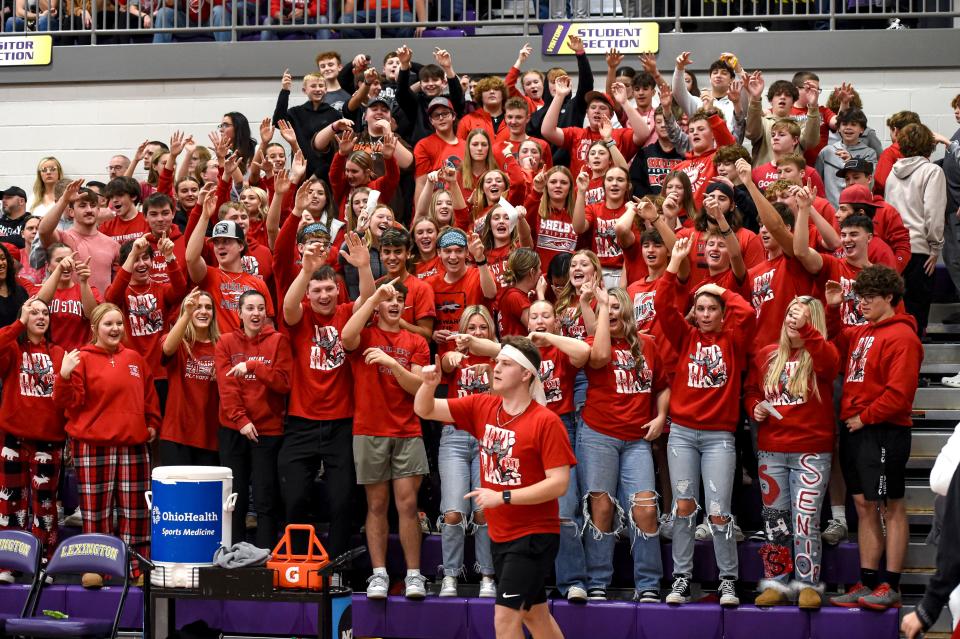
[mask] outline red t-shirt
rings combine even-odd
[[[289,415],[312,420],[335,420],[351,418],[354,414],[353,377],[341,340],[341,333],[353,311],[353,303],[339,304],[332,315],[325,316],[312,310],[309,301],[304,300],[301,304],[303,315],[301,321],[292,325],[286,324],[294,356],[291,391],[288,409]]]
[[[625,204],[613,210],[608,208],[604,202],[585,207],[585,214],[586,220],[590,228],[590,235],[592,242],[591,247],[599,259],[602,266],[606,268],[620,268],[623,264],[623,252],[616,235],[615,227],[617,219],[625,212]]]
[[[513,249],[512,245],[508,244],[504,246],[491,248],[485,251],[485,257],[488,262],[488,266],[498,288],[498,294],[506,285],[502,275],[506,269],[509,256]]]
[[[577,339],[586,339],[587,332],[580,307],[579,300],[579,296],[573,296],[570,301],[570,305],[564,308],[558,315],[558,320],[562,336],[571,337]],[[595,302],[591,305],[595,308]]]
[[[560,146],[568,151],[571,157],[569,169],[575,178],[586,162],[590,146],[595,142],[602,140],[602,134],[590,128],[570,127],[561,128],[564,139]],[[628,162],[637,154],[638,147],[633,140],[633,130],[629,128],[620,128],[612,130],[612,137],[621,153]]]
[[[819,297],[823,300],[826,282],[832,280],[840,283],[843,294],[843,301],[840,308],[841,319],[844,326],[855,326],[865,324],[867,320],[863,316],[859,306],[859,296],[854,292],[853,287],[856,277],[862,269],[851,264],[845,259],[839,259],[831,255],[822,254],[823,264],[821,271],[817,276],[817,282],[819,286]]]
[[[415,265],[415,271],[418,278],[424,280],[441,272],[442,269],[439,255],[435,255],[433,258],[424,262],[417,262]]]
[[[456,426],[478,438],[480,450],[481,486],[495,491],[514,490],[533,485],[546,478],[546,470],[576,464],[565,427],[557,415],[533,400],[520,415],[511,416],[502,409],[502,398],[481,394],[447,401]],[[507,504],[485,511],[491,539],[499,544],[533,534],[560,534],[558,499],[554,499],[535,505],[521,505]]]
[[[766,188],[779,179],[779,171],[772,161],[760,166],[760,167],[753,169],[752,178],[754,182],[761,191],[765,191]],[[811,180],[819,195],[821,196],[825,193],[825,189],[822,178],[817,171],[810,166],[806,166],[804,170],[804,183]]]
[[[542,269],[546,270],[552,259],[560,253],[571,254],[576,251],[578,236],[573,227],[572,220],[568,212],[562,209],[552,209],[548,217],[544,218],[539,215],[538,208],[528,208],[526,218],[531,231],[534,247],[540,257]]]
[[[588,380],[587,395],[583,411],[583,421],[592,429],[605,435],[626,441],[641,440],[647,433],[642,427],[656,416],[656,396],[668,387],[668,381],[653,337],[639,334],[643,362],[638,365],[625,338],[611,338],[611,360],[606,366],[598,369],[588,365],[584,369]],[[588,337],[587,341],[592,347],[595,337]]]
[[[67,352],[77,349],[86,344],[90,343],[92,335],[90,322],[84,315],[80,294],[80,284],[76,284],[66,289],[57,288],[53,299],[49,307],[50,320],[51,342],[61,347]],[[98,304],[104,301],[98,289],[92,287],[93,294]]]
[[[631,283],[626,290],[628,295],[632,300],[636,322],[637,330],[651,335],[655,340],[663,367],[668,376],[672,376],[676,366],[678,355],[671,343],[666,337],[661,326],[656,310],[655,300],[660,278],[650,281],[645,278]]]
[[[698,284],[706,280],[709,275],[709,269],[706,263],[705,249],[706,243],[706,234],[691,228],[684,228],[677,232],[677,238],[684,237],[690,237],[694,245],[689,258],[690,266],[690,274],[686,285],[692,290],[696,290]],[[764,261],[766,253],[759,236],[747,229],[741,228],[734,232],[740,246],[742,257],[748,270]]]
[[[501,338],[510,335],[526,336],[528,332],[526,324],[522,320],[523,311],[529,309],[531,304],[528,294],[512,285],[501,290],[497,300],[497,313],[498,331]]]
[[[389,369],[364,363],[364,352],[370,348],[378,348],[393,358],[405,369],[411,370],[413,365],[424,366],[430,363],[429,348],[424,338],[403,329],[395,333],[384,331],[375,325],[362,329],[359,346],[348,354],[353,372],[354,396],[363,399],[364,405],[373,409],[357,411],[354,417],[353,434],[358,435],[403,438],[422,437],[421,423],[413,411],[413,396],[401,387]]]
[[[265,297],[267,315],[274,318],[274,309],[271,297],[264,281],[260,278],[245,272],[235,273],[226,272],[217,267],[207,266],[205,277],[198,284],[201,289],[209,293],[215,301],[218,326],[222,335],[240,328],[238,309],[239,297],[247,290],[255,289]]]
[[[458,138],[456,144],[448,144],[435,133],[420,140],[414,147],[415,171],[415,176],[419,177],[438,169],[450,158],[456,158],[457,166],[461,162],[466,152],[466,145],[464,141]]]
[[[150,233],[150,228],[144,216],[138,213],[129,220],[124,220],[118,217],[104,221],[98,225],[98,230],[121,245],[129,241],[135,240],[142,236]]]
[[[212,451],[218,450],[219,398],[215,367],[215,346],[209,342],[195,342],[188,351],[185,343],[181,343],[176,353],[163,361],[169,381],[169,388],[163,424],[160,433],[160,439]]]
[[[469,305],[487,304],[480,283],[480,276],[477,268],[468,267],[464,275],[454,283],[447,283],[444,271],[424,281],[433,288],[436,314],[435,330],[446,330],[454,332],[459,331],[459,322],[464,309]],[[438,344],[438,352],[441,354],[454,349],[454,343]]]
[[[494,362],[491,358],[472,354],[464,358],[461,363],[451,374],[451,387],[455,395],[450,393],[450,397],[456,397],[460,398],[472,395],[487,393],[490,389],[490,377]]]
[[[574,385],[576,374],[580,369],[574,366],[567,355],[554,346],[540,347],[541,363],[539,370],[539,375],[544,388],[548,408],[558,415],[563,415],[571,413],[575,410],[573,403]]]
[[[753,347],[756,351],[767,345],[778,343],[788,307],[795,297],[814,294],[815,280],[797,260],[782,254],[772,260],[767,260],[748,271],[747,283],[750,293],[750,301],[755,311],[757,320]]]
[[[408,290],[402,315],[402,319],[412,325],[416,324],[417,320],[427,318],[436,318],[437,314],[435,307],[435,295],[432,287],[413,274],[408,274],[403,283]]]

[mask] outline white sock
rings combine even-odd
[[[376,575],[380,575],[385,577],[388,575],[387,571],[385,567],[375,567],[373,570],[373,574]]]
[[[416,576],[420,576],[420,570],[418,569],[408,569],[407,572],[407,577]]]
[[[831,508],[831,518],[841,523],[842,524],[846,525],[846,511],[844,505],[832,505]]]

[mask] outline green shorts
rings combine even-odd
[[[422,437],[402,438],[361,435],[354,435],[353,440],[354,460],[358,485],[374,484],[406,477],[427,475],[429,471],[427,456]]]

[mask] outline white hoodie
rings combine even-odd
[[[894,165],[886,183],[884,199],[901,214],[904,225],[910,233],[911,250],[913,254],[932,255],[939,255],[943,244],[944,212],[946,205],[946,181],[942,169],[924,157],[915,156],[898,160]]]

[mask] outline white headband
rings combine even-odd
[[[505,345],[500,349],[500,354],[512,360],[528,371],[532,373],[534,381],[531,387],[531,392],[533,399],[542,405],[546,405],[546,399],[545,394],[538,370],[520,350],[510,345]]]

